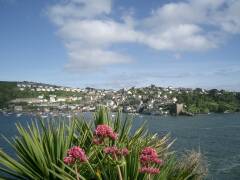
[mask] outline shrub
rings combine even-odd
[[[13,143],[9,141],[16,152],[17,158],[12,158],[1,150],[0,153],[0,170],[14,178],[21,179],[78,179],[100,179],[113,180],[117,179],[121,180],[150,179],[167,179],[171,180],[194,179],[203,179],[206,173],[199,153],[192,152],[188,154],[182,159],[178,160],[173,153],[168,149],[172,144],[169,134],[159,139],[158,134],[149,135],[145,129],[145,123],[134,132],[131,131],[132,127],[132,120],[127,118],[123,119],[120,112],[114,119],[110,118],[110,114],[106,108],[100,107],[96,113],[94,121],[87,121],[81,118],[74,118],[68,122],[54,120],[46,122],[41,121],[32,123],[27,129],[22,127],[21,125],[17,125],[19,136],[13,139]],[[0,178],[6,178],[2,174]]]

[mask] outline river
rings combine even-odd
[[[171,137],[177,141],[173,144],[173,149],[181,153],[187,150],[200,150],[206,158],[208,164],[209,172],[208,179],[219,180],[240,180],[240,113],[230,113],[228,114],[219,114],[199,115],[192,117],[187,117],[181,116],[177,117],[171,116],[153,116],[141,115],[134,117],[134,127],[138,127],[146,120],[150,133],[158,133],[160,136],[169,132],[171,133]],[[32,117],[24,115],[20,117],[18,117],[14,114],[7,116],[0,115],[0,133],[7,137],[12,137],[16,135],[17,131],[14,124],[19,122],[25,126],[27,123],[31,121]],[[0,148],[13,155],[13,152],[9,146],[1,136],[0,138]]]

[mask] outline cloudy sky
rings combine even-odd
[[[79,87],[116,88],[135,86],[139,87],[152,84],[160,86],[220,88],[232,90],[240,90],[240,0],[107,0],[43,0],[39,1],[25,0],[0,0],[0,80],[20,81],[25,80]]]

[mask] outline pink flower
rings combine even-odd
[[[129,154],[129,150],[127,148],[123,148],[121,151],[121,153],[124,157],[125,156]]]
[[[139,172],[140,170],[140,173],[146,173],[153,174],[157,174],[161,171],[157,168],[149,167],[143,166],[145,167],[140,168]]]
[[[93,143],[96,144],[101,144],[104,138],[109,138],[113,140],[116,140],[118,135],[118,134],[114,132],[110,126],[104,124],[102,125],[98,125],[96,129],[95,128],[95,133],[94,133],[96,137],[94,138]]]
[[[76,159],[72,157],[67,156],[69,157],[65,157],[63,161],[64,161],[64,163],[68,165],[73,164],[74,164]]]
[[[156,158],[152,160],[154,161],[153,162],[157,164],[163,164],[163,160],[161,159]]]
[[[113,134],[113,132],[112,128],[107,125],[103,124],[104,125],[98,125],[95,131],[95,133],[97,136],[108,137],[112,132]]]
[[[140,161],[142,165],[147,165],[151,163],[162,164],[163,161],[160,159],[158,157],[157,151],[153,148],[149,147],[145,147],[142,151],[140,155]]]
[[[81,162],[86,162],[87,160],[87,156],[85,155],[85,151],[81,148],[79,146],[75,146],[71,148],[70,148],[67,153],[69,157],[72,157],[79,160]]]
[[[151,164],[163,164],[163,160],[159,159],[158,156],[157,151],[153,148],[149,147],[145,147],[141,152],[140,157],[140,162],[143,167],[141,167],[139,171],[142,173],[156,174],[160,172],[160,170],[158,168],[150,167]]]
[[[145,147],[142,151],[141,154],[145,155],[154,156],[152,157],[157,157],[158,155],[157,156],[157,151],[153,148],[149,147]]]
[[[125,148],[121,149],[116,147],[117,146],[111,146],[113,147],[108,147],[104,148],[104,153],[111,155],[125,156],[129,154],[129,152],[127,148]]]
[[[110,134],[109,137],[110,138],[113,140],[116,140],[118,136],[118,134],[114,132]]]
[[[112,155],[116,155],[118,151],[118,148],[115,146],[111,147],[108,147],[104,148],[104,153]]]

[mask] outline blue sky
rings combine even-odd
[[[162,86],[216,88],[240,91],[240,0],[180,0],[176,1],[142,0],[56,0],[49,1],[45,0],[40,1],[22,0],[0,0],[0,80],[19,81],[25,80],[78,87],[117,88],[135,86],[139,87],[154,84]]]

